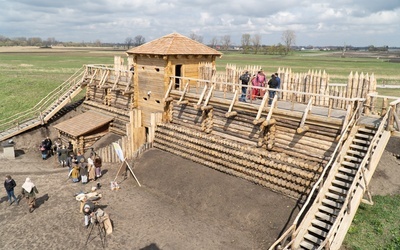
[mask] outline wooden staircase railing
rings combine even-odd
[[[70,77],[38,102],[34,107],[1,120],[0,121],[0,141],[3,141],[39,125],[47,123],[55,114],[75,97],[82,89],[82,84],[85,80],[87,74],[86,67],[83,66]]]
[[[368,185],[390,136],[390,131],[385,130],[390,111],[386,116],[382,118],[380,125],[376,130],[357,126],[353,127],[352,132],[342,149],[342,153],[335,159],[335,164],[330,171],[324,185],[320,190],[314,202],[292,236],[292,241],[284,249],[328,249],[339,249],[350,226],[359,205],[362,200],[363,196],[368,190]]]
[[[348,190],[348,194],[349,194],[344,202],[342,207],[335,222],[332,226],[332,228],[326,237],[325,241],[321,243],[320,247],[317,249],[339,249],[351,224],[360,203],[364,195],[368,190],[369,183],[381,157],[386,145],[389,140],[391,135],[390,131],[386,130],[385,127],[390,117],[390,107],[389,112],[384,116],[374,136],[370,142],[368,149],[365,153],[365,155],[354,177],[354,181]]]
[[[304,204],[291,226],[281,235],[281,237],[270,246],[269,250],[272,250],[279,246],[279,249],[291,249],[297,234],[298,228],[308,210],[307,209],[312,205],[313,199],[317,193],[321,188],[330,170],[337,159],[337,158],[341,157],[342,152],[341,150],[343,147],[345,142],[347,141],[348,135],[358,119],[360,115],[360,111],[363,104],[362,102],[359,102],[355,109],[351,118],[345,125],[340,135],[339,140],[330,160],[326,165],[318,180],[317,180],[309,194],[307,199]]]

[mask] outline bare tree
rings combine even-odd
[[[250,34],[246,33],[247,34],[242,34],[241,43],[244,55],[245,54],[247,54],[250,48],[250,38],[251,38]]]
[[[56,39],[54,37],[51,37],[47,38],[46,42],[43,43],[47,46],[51,46],[56,44]]]
[[[292,30],[287,30],[283,32],[282,37],[283,44],[285,45],[285,54],[286,56],[289,52],[291,48],[295,43],[296,39],[296,35],[294,31]]]
[[[134,40],[134,44],[135,46],[139,46],[145,43],[145,39],[142,35],[138,35],[136,36],[135,36]]]
[[[94,45],[97,47],[101,47],[102,45],[101,41],[102,40],[99,39],[95,40]]]
[[[256,54],[257,54],[261,46],[261,36],[260,34],[257,34],[253,35],[253,36],[251,41],[253,46],[254,52]]]
[[[217,37],[213,37],[210,42],[210,46],[215,49],[216,49],[218,44],[218,40]]]
[[[133,43],[133,38],[132,37],[128,37],[125,39],[125,43],[127,47],[128,50]]]
[[[30,37],[32,38],[28,38],[27,43],[28,41],[28,45],[33,46],[41,46],[42,44],[42,39],[38,37]]]
[[[228,50],[230,48],[231,44],[231,39],[230,35],[224,35],[221,39],[221,43],[223,47],[224,50]]]
[[[203,43],[203,37],[200,35],[198,35],[192,32],[189,36],[191,39],[196,41],[200,43]]]

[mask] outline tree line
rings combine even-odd
[[[93,42],[67,42],[59,41],[52,37],[45,39],[38,37],[21,37],[9,38],[0,34],[0,46],[27,46],[50,47],[55,45],[73,47],[84,47],[88,46],[99,47],[122,47],[128,49],[132,47],[140,46],[146,42],[145,36],[139,35],[132,37],[127,37],[123,43],[103,43],[98,39]],[[261,40],[262,38],[260,34],[251,35],[246,33],[241,36],[241,45],[235,46],[240,48],[243,53],[252,53],[257,54],[257,53],[286,55],[290,52],[291,48],[295,43],[296,36],[294,31],[288,30],[282,33],[282,43],[276,44],[278,45],[266,46],[261,44]],[[226,35],[219,37],[213,37],[207,45],[214,49],[227,51],[233,48],[233,43],[230,35]],[[188,37],[198,42],[203,43],[203,36],[194,33],[191,33]]]

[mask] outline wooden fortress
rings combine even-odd
[[[267,95],[248,103],[238,102],[241,88],[238,78],[243,69],[233,71],[228,69],[223,77],[215,71],[215,61],[222,53],[174,32],[173,33],[127,51],[127,60],[116,56],[114,65],[87,65],[82,75],[81,86],[86,89],[86,98],[83,105],[85,111],[93,117],[90,130],[81,130],[78,134],[79,127],[67,121],[56,126],[62,137],[72,140],[79,150],[86,151],[100,137],[106,133],[113,133],[122,137],[121,146],[127,158],[132,160],[133,154],[145,144],[176,154],[217,170],[251,181],[287,196],[307,202],[303,209],[316,205],[314,213],[319,206],[329,206],[337,217],[335,208],[345,210],[346,193],[359,186],[357,182],[360,171],[358,166],[366,166],[380,157],[379,152],[374,157],[373,153],[379,140],[385,145],[387,136],[384,132],[384,122],[393,123],[393,118],[384,121],[380,116],[363,116],[373,113],[376,101],[374,97],[376,82],[373,76],[360,76],[343,86],[329,86],[326,74],[309,74],[291,76],[291,72],[279,70],[283,88],[268,106]],[[329,238],[328,233],[333,227],[333,221],[327,226],[319,226],[320,236],[306,230],[296,243],[298,248],[303,243],[305,249],[311,249]],[[320,195],[334,193],[325,199],[330,201],[324,205],[312,202],[328,178],[332,178],[331,188]],[[117,159],[112,149],[98,151],[107,162]],[[372,176],[374,167],[369,167],[361,178]],[[300,228],[310,228],[312,220],[303,219],[310,224]],[[313,234],[309,241],[307,232]],[[256,72],[256,68],[245,68]]]
[[[267,107],[265,98],[249,103],[238,102],[240,84],[207,80],[202,79],[202,72],[210,72],[215,75],[215,60],[223,54],[177,33],[173,33],[127,51],[127,61],[116,56],[114,65],[87,65],[83,78],[86,94],[83,110],[88,111],[91,128],[86,131],[81,131],[82,123],[67,121],[56,126],[63,138],[72,141],[77,149],[84,152],[98,139],[107,132],[115,133],[125,138],[123,147],[128,156],[146,142],[154,143],[155,147],[177,154],[221,171],[247,179],[289,196],[298,198],[306,196],[330,159],[346,122],[352,114],[358,102],[356,97],[344,98],[346,109],[333,109],[338,99],[322,96],[309,92],[282,92],[282,101],[274,100],[273,106]],[[284,88],[289,89],[290,85],[283,72],[281,76]],[[80,120],[84,121],[87,115],[82,114]]]

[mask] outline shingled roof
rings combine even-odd
[[[68,120],[62,122],[53,126],[55,128],[66,133],[75,137],[81,136],[86,134],[109,123],[114,119],[112,117],[90,110],[86,112],[76,116]]]
[[[137,47],[135,47],[127,51],[128,54],[141,54],[164,55],[211,55],[220,56],[223,54],[216,50],[194,40],[184,36],[177,33],[172,33]]]

